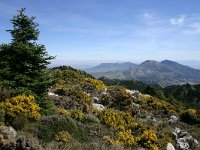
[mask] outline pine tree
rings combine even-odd
[[[0,44],[0,81],[3,82],[4,86],[9,88],[21,90],[29,90],[39,95],[44,93],[46,89],[50,86],[50,80],[47,75],[47,66],[54,57],[48,55],[44,45],[38,44],[36,42],[39,36],[38,24],[34,22],[35,17],[28,17],[25,13],[25,8],[23,8],[18,11],[18,15],[13,17],[11,21],[13,25],[13,29],[7,31],[11,33],[12,39],[11,43],[7,44]]]

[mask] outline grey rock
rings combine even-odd
[[[99,103],[100,99],[97,97],[93,97],[92,99],[94,103]]]
[[[8,150],[9,149],[13,150],[11,149],[16,149],[16,142],[15,140],[17,133],[12,127],[2,126],[0,126],[0,149],[5,150],[3,149],[7,150],[6,149]]]
[[[22,150],[40,150],[41,148],[41,147],[37,139],[32,137],[19,137],[16,142],[16,145],[17,149]]]
[[[168,143],[167,146],[167,150],[175,150],[175,147],[171,144],[173,143]]]
[[[93,103],[93,107],[98,110],[101,111],[105,109],[105,107],[101,104]]]
[[[197,150],[199,146],[199,145],[198,141],[191,136],[187,131],[183,130],[179,129],[181,128],[177,128],[176,127],[175,132],[172,133],[172,136],[173,138],[176,142],[176,146],[178,150]]]
[[[179,119],[177,116],[173,115],[171,116],[170,117],[169,122],[172,123],[176,123]]]

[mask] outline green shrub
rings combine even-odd
[[[0,104],[0,125],[4,123],[5,117],[5,112],[2,106]]]
[[[86,123],[91,123],[100,124],[100,121],[95,115],[91,114],[86,114],[85,113],[83,122]]]
[[[55,115],[54,116],[50,116],[42,118],[42,119],[38,126],[38,137],[44,141],[48,142],[54,140],[55,136],[58,132],[66,131],[69,132],[70,135],[77,139],[81,141],[83,141],[87,140],[87,135],[88,135],[87,131],[84,126],[74,119],[69,116],[65,116]]]
[[[191,123],[196,123],[197,121],[197,113],[195,112],[198,112],[194,109],[187,109],[187,110],[183,112],[180,116],[181,121],[185,122],[186,123],[193,124]]]
[[[79,121],[82,121],[84,118],[84,114],[81,110],[77,109],[73,109],[71,112],[71,117]]]
[[[128,113],[125,112],[112,109],[107,109],[103,111],[100,114],[101,121],[108,126],[113,128],[119,130],[134,129],[135,128],[137,123],[133,117]]]
[[[46,99],[41,97],[37,97],[36,99],[38,104],[39,104],[39,105],[41,109],[41,113],[46,116],[55,114],[56,109],[55,102],[52,100]]]
[[[28,118],[24,116],[20,115],[18,116],[17,116],[12,120],[10,122],[12,126],[13,127],[17,130],[21,130],[26,126],[28,122]]]

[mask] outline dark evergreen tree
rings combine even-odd
[[[40,95],[44,93],[47,88],[49,87],[51,82],[47,75],[47,66],[54,57],[48,55],[44,45],[38,44],[35,42],[38,40],[39,32],[38,28],[38,24],[34,22],[35,17],[28,17],[25,13],[25,7],[18,11],[18,15],[13,17],[11,21],[13,25],[13,29],[7,31],[11,33],[12,39],[11,43],[7,44],[0,44],[0,80],[3,84],[3,86],[8,88],[22,90],[20,91],[29,90]]]

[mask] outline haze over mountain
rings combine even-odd
[[[86,71],[91,74],[98,78],[103,76],[112,79],[124,79],[128,80],[135,79],[149,83],[156,83],[162,85],[160,86],[165,86],[177,84],[191,83],[192,84],[200,83],[200,70],[192,68],[188,66],[180,64],[176,62],[168,60],[165,60],[160,62],[153,60],[147,60],[142,63],[131,68],[123,68],[125,67],[120,68],[120,66],[121,65],[112,63],[112,67],[111,71],[107,65],[102,65],[102,64],[93,68],[87,69]],[[98,68],[104,68],[102,69],[96,69]],[[118,69],[113,69],[113,68],[117,68]]]
[[[89,73],[101,72],[114,71],[118,71],[116,70],[120,71],[124,70],[131,69],[135,68],[137,65],[137,64],[129,62],[126,62],[122,63],[102,63],[99,65],[92,68],[86,69],[84,70]]]

